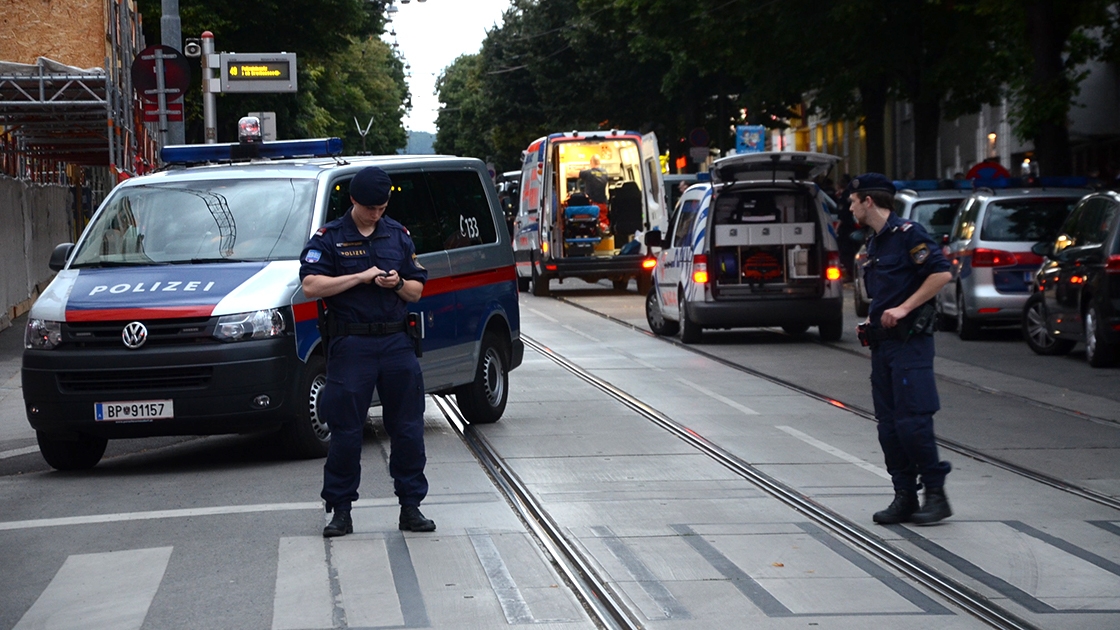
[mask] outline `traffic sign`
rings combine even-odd
[[[710,136],[706,129],[702,127],[696,127],[689,134],[689,140],[692,147],[707,147],[710,142]]]
[[[297,62],[295,53],[268,53],[262,54],[220,53],[220,91],[224,93],[235,92],[268,93],[297,92]]]
[[[165,99],[170,100],[181,98],[190,85],[191,75],[190,66],[182,53],[172,47],[164,45],[153,45],[142,50],[133,61],[130,71],[134,88],[143,100],[153,103],[158,103],[158,93],[157,58],[162,59],[162,68]]]

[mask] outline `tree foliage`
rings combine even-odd
[[[368,151],[388,154],[405,145],[406,136],[402,123],[410,102],[401,59],[378,38],[384,29],[384,13],[389,0],[250,0],[245,2],[215,3],[204,0],[179,0],[183,38],[211,31],[218,52],[293,52],[298,55],[298,94],[218,94],[218,141],[235,141],[237,119],[249,111],[276,111],[278,136],[287,138],[335,135],[342,137],[346,152],[356,152],[363,146],[353,118],[358,118],[363,130],[371,117],[375,119],[365,143]],[[187,95],[187,142],[202,142],[201,70],[196,70],[195,81]],[[160,0],[139,0],[147,42],[158,43],[162,8]]]

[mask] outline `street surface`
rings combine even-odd
[[[1027,628],[1120,628],[1120,510],[1061,486],[1067,484],[1107,499],[1120,500],[1120,369],[1092,369],[1080,349],[1068,357],[1036,357],[1013,330],[989,331],[976,343],[938,332],[939,436],[960,449],[942,451],[954,468],[946,487],[955,515],[936,527],[878,527],[870,519],[892,499],[872,421],[847,408],[871,409],[868,353],[855,341],[853,313],[840,343],[821,344],[814,329],[794,338],[777,330],[709,331],[695,348],[654,338],[646,328],[642,296],[571,280],[551,286],[556,299],[521,295],[522,334],[544,351],[527,348],[524,364],[512,373],[509,405],[500,423],[477,428],[604,581],[648,628],[867,628],[980,628],[988,626],[944,597],[841,541],[810,518],[647,420],[557,362],[566,360],[886,543],[1009,612]],[[111,441],[105,459],[93,470],[62,474],[45,466],[23,414],[18,372],[24,318],[0,334],[0,608],[0,628],[60,628],[592,628],[597,626],[451,425],[429,401],[426,431],[430,493],[422,508],[440,528],[430,535],[398,532],[384,434],[377,424],[365,441],[363,482],[352,536],[324,541],[319,534],[325,521],[318,495],[323,462],[281,460],[269,435]],[[1052,483],[1041,483],[1022,471],[1045,475]]]

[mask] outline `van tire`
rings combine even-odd
[[[49,433],[37,430],[36,435],[40,452],[45,461],[53,468],[60,471],[83,470],[94,467],[101,459],[106,449],[108,440],[104,438],[85,435],[79,435],[76,440],[70,440],[54,437]]]
[[[549,281],[547,277],[543,277],[537,272],[536,263],[532,263],[532,279],[531,283],[532,287],[532,295],[540,297],[547,297],[550,295],[549,288]]]
[[[676,335],[679,330],[680,326],[678,322],[665,319],[661,312],[656,288],[651,288],[647,293],[645,304],[646,317],[651,330],[655,335],[662,336],[671,336]]]
[[[288,456],[294,459],[306,459],[326,457],[330,444],[330,430],[325,420],[321,416],[321,405],[322,393],[326,383],[326,362],[320,354],[311,354],[300,371],[300,384],[295,397],[296,414],[294,418],[282,426],[278,435],[283,449]]]
[[[679,320],[681,341],[686,344],[695,344],[702,342],[702,327],[695,323],[688,317],[687,310],[687,305],[682,292],[678,300],[679,308]]]
[[[818,329],[819,335],[821,340],[827,342],[833,342],[841,340],[843,333],[843,318],[838,319],[819,324]]]
[[[783,324],[781,327],[785,333],[791,336],[798,336],[808,330],[809,326],[808,324]]]
[[[483,337],[474,379],[471,383],[456,388],[455,392],[457,404],[465,419],[471,424],[490,424],[498,421],[504,413],[508,397],[509,387],[508,373],[509,367],[509,354],[500,337],[492,331],[487,331]]]
[[[868,315],[870,303],[864,300],[862,294],[861,284],[858,281],[853,284],[853,298],[856,317],[865,317]]]
[[[531,283],[530,278],[518,276],[517,279],[517,283],[518,291],[522,293],[529,292]]]
[[[639,295],[646,295],[651,289],[653,285],[652,271],[643,271],[636,276],[637,291]]]
[[[964,302],[963,293],[958,291],[957,300],[957,305],[956,328],[960,339],[967,341],[979,339],[980,335],[981,325],[974,319],[969,317],[965,309]]]
[[[629,284],[629,277],[625,277],[621,279],[616,279],[612,280],[612,284],[613,288],[617,291],[627,291]]]

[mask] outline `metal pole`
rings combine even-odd
[[[212,68],[219,67],[219,56],[215,54],[214,37],[210,31],[204,31],[201,36],[202,54],[201,59],[205,140],[206,144],[216,144],[216,102],[215,91],[212,91]]]
[[[165,90],[165,78],[163,61],[164,57],[162,48],[155,48],[155,68],[157,87],[157,96],[158,118],[160,137],[160,147],[165,146],[169,143],[167,106],[167,98]]]
[[[182,52],[182,39],[178,0],[162,0],[161,35],[161,44],[172,47],[177,51]],[[164,144],[183,144],[185,140],[185,134],[184,121],[173,121],[162,126],[167,129],[167,135]],[[159,109],[165,109],[162,104]]]

